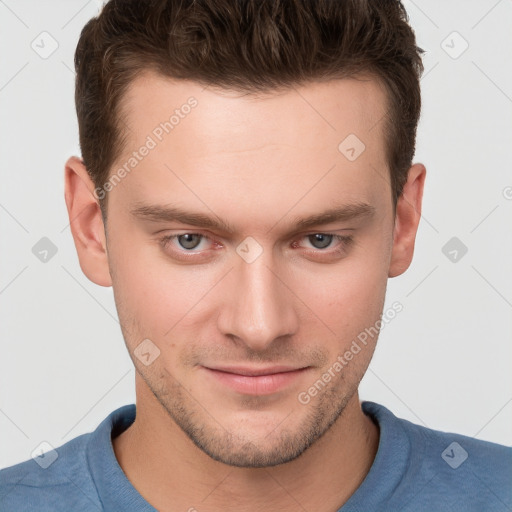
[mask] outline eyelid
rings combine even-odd
[[[182,236],[187,234],[192,235],[196,235],[202,237],[201,241],[204,239],[213,242],[215,241],[209,236],[202,233],[191,231],[184,231],[182,232],[168,235],[164,236],[159,239],[160,243],[165,247],[174,240]],[[187,250],[183,249],[182,253],[190,253],[194,254],[195,249]]]
[[[302,239],[311,236],[315,234],[320,234],[328,236],[332,236],[334,239],[339,241],[341,245],[345,245],[347,246],[351,244],[354,240],[352,235],[339,235],[335,233],[321,232],[316,232],[300,237]],[[329,248],[331,251],[335,251],[339,249],[339,245],[334,248],[330,248],[330,247],[325,250],[312,248],[305,248],[307,250],[319,253],[329,253]]]
[[[340,245],[348,247],[353,243],[353,235],[342,235],[335,232],[312,231],[307,233],[301,233],[296,235],[293,240],[293,244],[295,244],[297,240],[301,240],[308,237],[316,234],[320,234],[334,237],[332,238],[338,240],[339,244],[333,248],[328,247],[327,249],[303,248],[307,251],[319,254],[328,254],[340,251]],[[199,236],[206,240],[221,245],[210,236],[202,233],[191,230],[171,234],[160,238],[159,241],[164,249],[174,240],[186,234]],[[184,248],[181,250],[176,248],[175,251],[181,254],[191,254],[191,257],[201,254],[202,250],[195,253],[196,249],[187,250]],[[344,231],[353,231],[353,229],[345,229]]]
[[[315,234],[320,234],[334,236],[341,236],[341,233],[355,231],[357,228],[339,228],[341,229],[325,230],[318,229],[314,230],[299,231],[291,233],[287,238],[289,240],[311,236]],[[170,238],[176,237],[187,234],[195,234],[211,240],[215,238],[221,238],[216,235],[210,234],[206,229],[205,231],[192,229],[187,230],[186,228],[177,232],[166,236]],[[168,229],[164,229],[155,232],[154,235],[159,235],[163,232],[169,231]]]

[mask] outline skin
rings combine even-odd
[[[125,341],[135,366],[137,415],[134,424],[112,442],[116,456],[127,477],[147,501],[160,511],[183,510],[215,511],[298,510],[336,511],[352,495],[369,471],[378,447],[379,429],[361,410],[357,389],[371,359],[376,344],[376,336],[305,405],[298,400],[299,393],[308,390],[350,346],[359,333],[374,325],[382,314],[388,277],[400,276],[411,263],[420,214],[426,168],[418,162],[410,167],[407,181],[394,213],[382,129],[387,104],[384,91],[375,80],[341,79],[255,96],[209,88],[190,82],[175,82],[147,72],[132,83],[123,102],[124,121],[129,129],[126,148],[113,169],[120,167],[158,125],[192,96],[199,102],[109,194],[106,230],[92,183],[80,158],[72,157],[66,163],[66,201],[81,268],[89,279],[100,286],[112,286]],[[228,365],[260,368],[278,365],[304,369],[276,392],[247,394],[224,385],[210,369]],[[142,205],[170,205],[225,221],[233,231],[167,220],[153,220],[131,213]],[[297,229],[298,220],[340,205],[364,204],[371,206],[373,214]],[[337,147],[352,132],[366,145],[356,161],[349,161]],[[147,367],[133,351],[146,338],[161,352]],[[249,251],[263,251],[250,264],[236,251],[249,235],[257,242]],[[320,236],[326,248],[313,236],[317,233],[352,236],[352,243]],[[205,236],[172,239],[164,247],[162,237],[190,233]]]

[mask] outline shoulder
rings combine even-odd
[[[393,429],[400,431],[408,452],[407,468],[397,492],[401,497],[402,502],[408,500],[412,506],[411,510],[424,510],[433,509],[474,511],[505,511],[512,510],[512,448],[502,445],[477,439],[464,435],[432,429],[396,417],[385,408],[377,404],[367,403],[366,408],[371,414],[376,416],[379,423],[391,425]]]
[[[418,463],[418,467],[427,474],[432,475],[432,480],[428,487],[435,492],[439,499],[445,504],[449,503],[453,510],[477,510],[498,511],[512,510],[512,448],[494,443],[476,439],[463,435],[435,430],[415,425],[409,428],[413,440],[424,439],[422,458]]]
[[[136,411],[135,404],[130,404],[119,408],[107,416],[93,432],[79,436],[59,447],[28,460],[0,471],[0,510],[22,512],[76,512],[103,511],[102,503],[106,496],[115,502],[123,488],[129,488],[129,484],[117,463],[112,445],[112,438],[133,423]]]
[[[0,471],[0,509],[20,512],[29,511],[78,511],[101,510],[101,506],[87,466],[86,448],[87,442],[91,434],[84,434],[55,449]]]

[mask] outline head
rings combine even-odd
[[[138,401],[152,398],[199,448],[215,459],[236,466],[253,467],[275,465],[295,459],[330,429],[355,395],[372,356],[378,335],[372,334],[341,370],[336,364],[365,330],[377,332],[383,309],[387,280],[404,272],[411,262],[420,214],[425,168],[412,162],[420,105],[421,53],[400,2],[308,0],[288,2],[259,0],[151,1],[112,0],[84,27],[76,50],[76,99],[82,159],[70,158],[66,166],[66,200],[82,271],[96,284],[113,287],[122,332],[136,368]],[[276,372],[269,378],[236,378],[234,373]],[[327,374],[332,376],[305,401],[299,398]]]

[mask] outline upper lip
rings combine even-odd
[[[269,375],[294,371],[301,370],[307,367],[285,366],[273,366],[258,368],[243,366],[210,366],[206,367],[207,369],[229,373],[247,376],[256,376]]]

